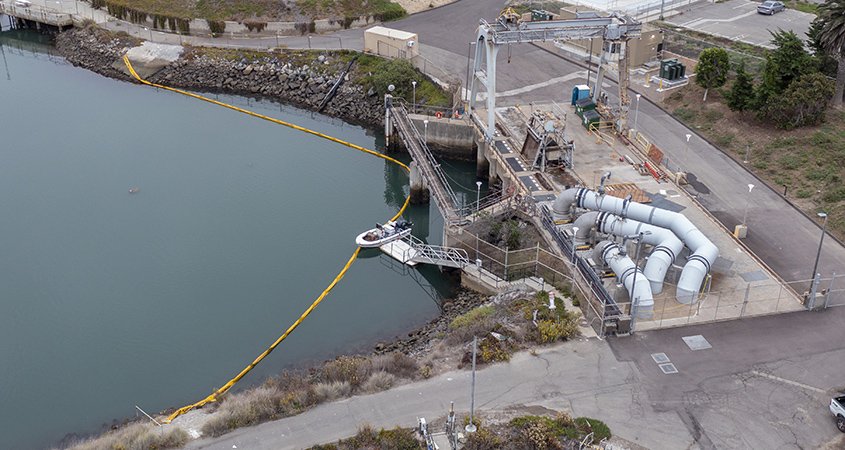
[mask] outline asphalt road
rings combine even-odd
[[[688,448],[694,445],[692,436],[675,413],[653,410],[648,394],[642,391],[638,372],[633,363],[618,362],[605,342],[595,340],[572,342],[541,350],[534,356],[526,352],[515,355],[510,363],[493,365],[479,370],[476,379],[476,411],[491,412],[532,409],[536,413],[538,407],[554,410],[566,410],[577,416],[597,417],[606,422],[615,433],[628,440],[654,450]],[[446,416],[451,400],[461,416],[469,411],[470,375],[469,371],[454,371],[424,381],[405,385],[378,394],[359,396],[320,406],[300,415],[236,431],[215,439],[202,439],[188,444],[187,449],[291,449],[329,442],[355,434],[361,425],[369,424],[376,428],[400,426],[414,427],[418,417],[425,417],[429,423]]]
[[[619,361],[635,363],[640,372],[641,387],[648,395],[655,411],[675,412],[702,448],[739,449],[845,448],[845,436],[837,430],[827,407],[832,394],[845,389],[845,353],[841,339],[845,309],[838,308],[824,312],[798,313],[639,333],[629,338],[612,338],[610,345]],[[650,356],[654,353],[665,353],[680,373],[664,375]],[[702,335],[712,345],[712,349],[692,351],[683,341],[683,336]]]
[[[815,15],[789,9],[771,16],[758,14],[755,8],[761,3],[745,0],[732,0],[720,3],[701,2],[683,13],[667,19],[669,23],[685,28],[755,45],[772,48],[770,31],[785,30],[790,30],[794,32],[801,38],[805,38],[811,22],[815,19]]]
[[[608,343],[596,340],[570,342],[542,350],[535,356],[525,352],[515,355],[511,362],[483,368],[477,373],[476,408],[484,414],[508,411],[566,410],[577,416],[597,417],[609,424],[615,435],[649,449],[840,449],[845,447],[845,436],[837,430],[826,406],[832,394],[845,388],[845,349],[840,348],[845,307],[822,313],[798,313],[639,333],[632,337],[611,339]],[[460,414],[467,414],[469,399],[469,371],[456,371],[369,396],[359,396],[323,405],[300,415],[240,430],[215,439],[202,439],[188,444],[188,449],[290,449],[331,442],[353,435],[362,424],[369,424],[375,427],[414,426],[418,417],[425,417],[429,423],[445,416],[452,400]],[[664,375],[650,355],[664,352],[679,372]],[[681,337],[702,334],[713,348],[691,351]]]

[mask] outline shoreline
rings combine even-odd
[[[303,56],[310,57],[328,53],[325,66],[330,66],[333,58],[350,52],[299,52],[265,53],[261,55],[271,59],[259,65],[189,53],[192,49],[186,46],[186,55],[147,79],[153,81],[183,88],[273,100],[312,111],[322,98],[322,87],[333,82],[330,75],[337,72],[312,70],[307,64],[300,65]],[[94,28],[84,28],[65,32],[56,37],[56,47],[60,55],[76,66],[116,80],[136,82],[122,71],[116,63],[127,49],[138,45],[141,41],[126,35],[117,35]],[[411,356],[421,363],[423,358],[431,349],[431,341],[439,334],[445,333],[452,319],[488,301],[488,296],[460,287],[451,296],[442,299],[438,315],[422,325],[409,330],[406,336],[398,335],[356,352],[340,354],[336,357],[363,355],[387,355],[396,352]],[[379,96],[365,90],[361,85],[346,82],[333,102],[338,106],[331,106],[322,113],[369,129],[377,129],[383,119],[382,106]],[[124,417],[104,423],[100,431],[90,435],[69,434],[55,444],[62,448],[80,442],[80,438],[87,439],[137,424],[140,420]],[[327,362],[306,361],[295,370],[314,372]],[[263,84],[263,80],[274,76],[280,82],[269,91]],[[240,393],[260,388],[264,380],[257,384],[244,387]],[[291,56],[291,61],[285,61],[284,56]]]

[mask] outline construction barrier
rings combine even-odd
[[[178,409],[166,418],[165,423],[169,423],[179,416],[195,408],[201,407],[208,403],[217,401],[219,396],[223,395],[265,358],[301,324],[343,278],[348,270],[359,255],[360,247],[358,247],[334,279],[317,298],[285,332],[280,336],[264,351],[260,354],[237,375],[205,398],[197,402]],[[255,117],[300,131],[346,146],[389,161],[402,167],[406,172],[410,172],[409,166],[391,157],[340,139],[300,126],[225,103],[186,91],[150,82],[143,79],[137,74],[127,56],[123,56],[123,60],[131,75],[142,84],[174,92],[230,109]],[[407,196],[403,205],[400,209],[390,220],[396,220],[403,214],[409,203],[411,196]]]

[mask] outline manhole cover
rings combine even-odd
[[[693,336],[687,336],[682,338],[689,348],[694,351],[708,349],[712,348],[708,341],[701,335],[695,335]]]
[[[744,281],[749,282],[768,280],[769,278],[761,269],[756,271],[748,272],[740,274],[740,276]]]
[[[674,364],[670,363],[666,363],[664,364],[660,364],[659,367],[664,374],[673,374],[678,373],[678,371]]]
[[[653,353],[655,354],[651,354],[651,356],[655,363],[660,364],[667,363],[671,361],[665,353]]]

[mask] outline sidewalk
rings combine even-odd
[[[579,340],[539,350],[536,356],[523,352],[516,354],[510,362],[487,367],[476,372],[476,412],[491,412],[528,406],[538,406],[554,410],[567,410],[574,416],[589,416],[605,421],[615,435],[654,450],[693,447],[694,441],[675,412],[658,412],[653,409],[645,392],[640,388],[639,373],[633,363],[617,362],[606,343],[596,340]],[[186,445],[187,449],[290,449],[331,442],[354,435],[365,422],[377,428],[412,427],[416,425],[418,417],[425,417],[429,423],[446,415],[451,401],[455,402],[456,411],[463,415],[469,411],[470,371],[452,371],[430,379],[405,385],[377,394],[355,397],[319,406],[300,415],[236,431],[216,439],[202,439]]]

